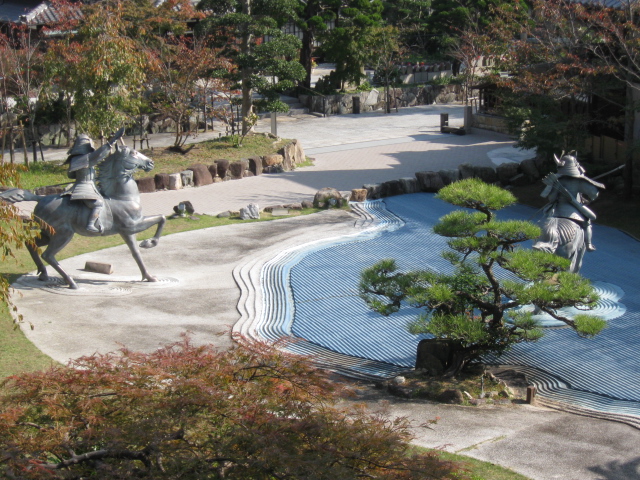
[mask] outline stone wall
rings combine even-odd
[[[317,95],[299,95],[300,102],[307,106],[310,111],[330,115],[354,113],[354,98],[358,98],[360,103],[360,112],[367,112],[384,109],[384,88],[350,94],[330,95],[323,96]],[[418,105],[443,104],[463,101],[463,88],[459,85],[446,85],[442,86],[426,85],[395,88],[390,88],[391,105],[393,109]]]
[[[415,176],[385,182],[378,184],[366,184],[360,189],[354,189],[350,200],[356,201],[371,200],[385,197],[418,192],[437,192],[441,188],[456,181],[468,178],[478,178],[487,183],[496,184],[504,187],[529,185],[537,181],[552,170],[552,166],[540,158],[526,160],[520,163],[512,162],[502,164],[496,168],[466,164],[459,165],[457,169],[434,171],[416,172]]]
[[[136,180],[140,193],[147,193],[164,189],[176,190],[191,186],[196,187],[224,181],[237,180],[248,177],[270,173],[280,173],[293,170],[300,164],[306,161],[304,150],[300,142],[294,140],[282,147],[278,153],[261,156],[256,156],[231,162],[225,159],[214,160],[210,165],[197,164],[190,166],[184,171],[167,174],[157,174],[153,177],[144,177]]]

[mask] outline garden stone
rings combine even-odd
[[[156,174],[154,178],[156,191],[157,190],[164,190],[169,188],[170,178],[169,174],[163,173],[158,173],[160,174]]]
[[[262,174],[263,170],[263,165],[262,158],[259,156],[253,156],[248,159],[249,163],[249,171],[251,171],[255,176],[260,175]]]
[[[451,361],[451,347],[449,341],[441,339],[431,338],[433,339],[424,339],[419,342],[417,349],[417,353],[415,367],[417,369],[424,369],[428,371],[430,375],[436,376],[442,374],[449,365]]]
[[[245,168],[247,164],[241,161],[236,161],[229,164],[229,170],[233,179],[241,179],[243,176],[243,172],[247,169]]]
[[[193,172],[189,170],[185,170],[185,171],[180,172],[180,174],[182,178],[182,182],[183,188],[186,187],[192,187],[194,186],[193,179]]]
[[[282,164],[284,159],[282,155],[278,154],[269,154],[262,157],[263,165],[263,167],[269,167]]]
[[[474,166],[474,176],[478,178],[484,182],[490,184],[496,183],[497,179],[497,175],[495,169],[491,167],[485,166]]]
[[[540,173],[537,168],[534,159],[523,160],[520,164],[521,172],[530,177],[534,180],[540,178]]]
[[[212,178],[213,182],[214,182],[219,178],[217,177],[218,171],[218,167],[216,163],[213,164],[208,166],[208,169]]]
[[[527,175],[523,174],[525,173],[521,173],[509,179],[509,183],[514,186],[524,186],[532,184],[535,180]]]
[[[338,190],[330,187],[326,187],[321,189],[315,194],[314,198],[313,203],[316,208],[329,208],[333,206],[338,207],[342,206],[342,196]]]
[[[363,188],[364,189],[353,189],[351,192],[351,201],[356,202],[362,202],[366,201],[367,197],[367,190]]]
[[[218,176],[223,180],[226,178],[229,167],[229,160],[225,159],[221,159],[216,161],[217,169]]]
[[[437,192],[445,186],[442,178],[438,172],[428,171],[426,172],[417,172],[415,175],[421,190],[425,192]]]
[[[416,193],[420,191],[418,182],[416,178],[412,177],[408,178],[403,178],[399,179],[403,193],[408,194],[412,193]]]
[[[213,179],[209,170],[205,165],[199,164],[190,166],[187,170],[193,171],[193,178],[194,186],[198,187],[201,186],[208,185],[213,183]]]
[[[260,210],[258,204],[252,203],[245,207],[240,209],[240,219],[244,220],[251,219],[260,219]]]
[[[517,175],[520,167],[520,164],[516,162],[509,162],[500,164],[496,169],[496,172],[498,179],[501,183],[505,185],[510,183],[511,179]]]
[[[231,216],[231,212],[229,211],[225,211],[220,213],[217,215],[217,218],[227,218]]]
[[[455,389],[448,389],[444,391],[439,395],[438,394],[437,400],[443,403],[450,404],[460,404],[464,402],[464,396],[459,390]]]
[[[458,165],[458,169],[460,173],[460,177],[459,178],[463,180],[468,178],[472,178],[476,175],[475,174],[473,165],[466,163]]]
[[[182,177],[180,173],[169,174],[169,190],[175,190],[182,189]]]
[[[399,180],[390,180],[392,181],[383,182],[381,185],[381,190],[380,195],[384,197],[395,196],[400,195],[403,193],[402,189],[402,185]]]
[[[136,179],[136,184],[137,182],[139,193],[150,193],[156,191],[156,186],[154,177],[143,177],[145,178]]]
[[[455,169],[456,170],[440,170],[438,173],[440,176],[445,187],[446,186],[461,179],[459,170]]]
[[[305,200],[301,202],[302,209],[303,208],[314,208],[314,205],[312,201],[308,200]]]
[[[367,198],[372,199],[379,199],[381,196],[381,185],[379,184],[368,184],[363,186],[363,188],[367,190]]]

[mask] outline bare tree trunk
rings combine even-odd
[[[635,107],[633,97],[633,90],[627,81],[626,93],[627,103],[625,111],[625,121],[624,138],[626,147],[625,156],[624,180],[623,195],[626,198],[631,198],[633,191],[633,157],[634,133]]]
[[[34,118],[31,118],[31,125],[32,141],[33,159],[34,163],[37,163],[38,159],[37,152],[37,143],[36,136],[35,123]],[[24,135],[24,129],[23,127],[22,131],[23,137]]]
[[[14,159],[15,155],[14,144],[13,125],[12,124],[9,128],[9,141],[10,159],[10,163],[14,165]]]
[[[250,86],[250,78],[252,71],[250,68],[246,66],[242,68],[241,76],[242,82],[242,111],[241,115],[242,127],[242,135],[246,135],[251,127],[244,119],[252,112],[252,89]],[[249,26],[245,24],[243,28],[241,46],[241,51],[247,56],[251,53],[253,37],[249,30]],[[251,0],[242,0],[242,11],[244,15],[251,16]]]

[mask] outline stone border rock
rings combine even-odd
[[[211,165],[195,164],[183,171],[172,174],[159,173],[152,177],[144,177],[136,180],[140,193],[146,193],[164,190],[176,190],[191,186],[197,187],[224,181],[235,180],[267,173],[280,173],[290,171],[306,161],[304,149],[298,140],[293,140],[281,148],[277,154],[271,154],[263,156],[255,156],[231,162],[225,159],[215,160]],[[180,182],[175,176],[180,176]],[[270,137],[270,134],[263,134]]]

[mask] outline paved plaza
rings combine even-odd
[[[323,338],[332,337],[336,343],[324,347],[342,357],[337,364],[369,374],[381,365],[393,372],[411,364],[411,345],[388,335],[389,324],[333,324],[353,319],[353,272],[379,259],[406,253],[407,268],[433,262],[437,250],[413,216],[439,216],[441,207],[415,197],[404,207],[400,196],[355,212],[327,211],[316,215],[195,231],[163,237],[158,247],[142,252],[149,270],[161,280],[156,284],[140,283],[137,268],[125,245],[61,261],[81,288],[72,292],[55,280],[44,285],[32,275],[23,276],[14,287],[22,294],[14,297],[23,316],[35,327],[24,332],[40,349],[61,363],[81,355],[111,351],[122,345],[148,352],[188,331],[196,343],[213,343],[224,349],[231,344],[230,331],[267,338],[289,330],[310,344],[322,346]],[[263,206],[307,200],[322,186],[350,190],[366,184],[412,176],[418,171],[456,168],[461,163],[493,166],[506,159],[523,159],[527,154],[510,148],[512,142],[505,136],[485,132],[464,136],[442,135],[439,131],[439,113],[449,113],[452,124],[461,123],[462,108],[458,106],[413,107],[387,116],[379,113],[321,118],[281,118],[277,126],[280,137],[298,138],[316,165],[296,171],[220,183],[198,188],[141,195],[145,214],[170,214],[179,201],[190,200],[199,214],[241,209],[252,201]],[[627,425],[530,406],[469,408],[392,399],[391,414],[408,416],[415,424],[416,444],[438,446],[506,466],[534,479],[628,479],[640,477],[640,431]],[[625,277],[623,302],[634,312],[639,289],[631,282],[636,267],[630,262],[604,272],[622,238],[597,227],[598,252],[587,257],[584,271],[610,283]],[[585,369],[597,371],[601,382],[611,382],[613,390],[603,392],[611,398],[625,390],[636,400],[633,363],[637,350],[613,346],[610,337],[595,341],[617,350],[609,359],[624,359],[626,370],[607,369],[604,360],[596,358]],[[609,330],[616,338],[633,337],[633,318],[621,317],[625,324],[611,320]],[[112,263],[116,273],[108,276],[83,271],[85,261]],[[588,361],[593,341],[570,351],[578,363]],[[360,399],[377,409],[379,400],[365,387],[359,391]],[[442,418],[431,430],[418,426],[437,416]],[[635,258],[638,246],[631,241],[623,247]],[[295,313],[306,313],[308,319],[296,325]],[[568,353],[566,343],[549,348]],[[268,119],[258,127],[268,132]],[[583,378],[572,378],[567,383],[581,383]],[[340,350],[353,345],[358,351]],[[334,357],[320,358],[330,364]],[[373,349],[378,357],[366,355]],[[557,368],[565,365],[562,356]]]

